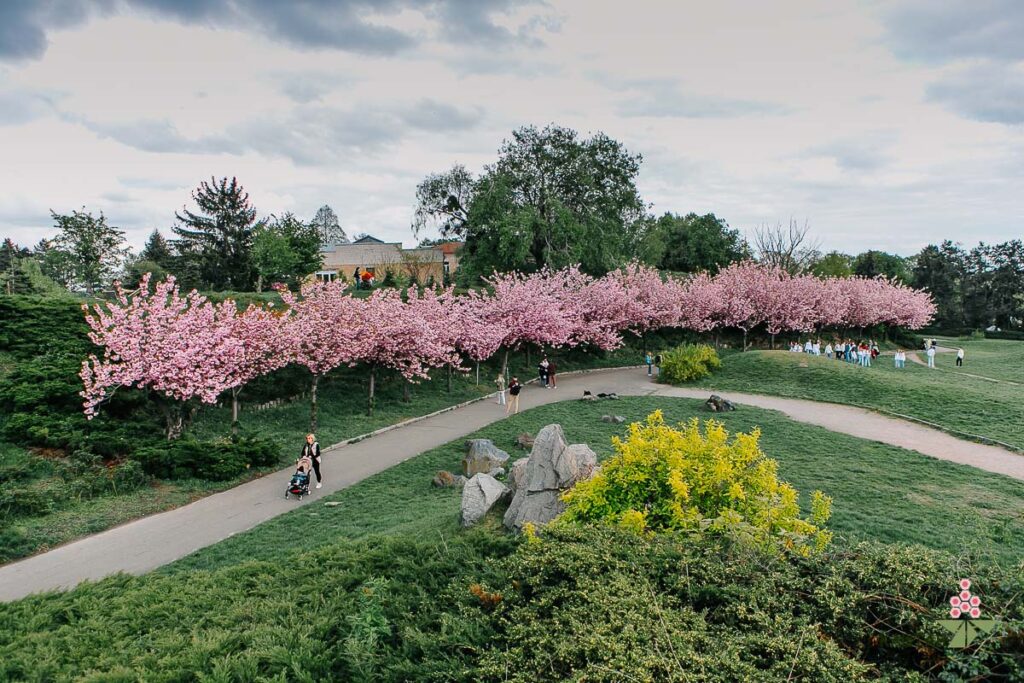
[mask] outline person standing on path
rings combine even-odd
[[[553,361],[549,361],[548,370],[548,376],[549,384],[552,388],[557,389],[556,374],[557,367],[555,362]]]
[[[317,480],[316,489],[322,488],[321,463],[321,449],[313,434],[311,433],[306,435],[306,442],[303,447],[299,459],[308,457],[312,462],[313,469],[316,475]]]
[[[506,405],[506,400],[505,391],[506,387],[504,375],[499,371],[495,380],[495,384],[498,390],[497,405]]]
[[[965,357],[965,353],[963,348],[958,348],[956,362],[956,367],[962,367],[964,358]]]
[[[647,367],[647,375],[652,377],[652,369],[653,359],[650,353],[646,353],[644,358],[644,362]]]
[[[522,388],[517,377],[513,376],[509,382],[509,400],[506,409],[506,415],[510,414],[510,412],[514,412],[516,415],[519,411],[519,396]]]
[[[539,364],[538,368],[539,378],[544,388],[549,388],[549,362],[547,358],[543,357]]]
[[[936,346],[932,345],[928,347],[926,354],[927,354],[927,366],[930,368],[935,368],[935,364],[934,360],[936,351]]]
[[[660,376],[660,366],[662,362],[662,355],[659,353],[654,356],[653,363],[655,372],[655,376],[656,375]]]

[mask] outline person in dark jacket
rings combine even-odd
[[[317,480],[316,489],[322,488],[321,463],[321,449],[313,434],[311,433],[306,435],[306,442],[303,447],[299,459],[308,457],[312,462],[313,469],[316,475]]]

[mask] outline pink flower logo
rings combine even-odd
[[[961,579],[959,582],[960,593],[951,597],[949,601],[951,606],[949,613],[951,618],[957,619],[964,615],[972,619],[978,619],[981,615],[980,607],[981,601],[979,597],[974,595],[968,590],[971,585],[970,579]]]

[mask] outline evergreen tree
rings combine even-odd
[[[0,291],[8,295],[31,293],[32,287],[28,276],[22,267],[22,262],[30,256],[29,250],[17,246],[11,238],[6,238],[0,247]]]
[[[159,265],[164,268],[168,267],[172,260],[172,255],[170,247],[167,241],[163,236],[158,229],[154,229],[149,238],[145,246],[139,256],[139,261],[148,261]]]
[[[176,270],[196,273],[200,286],[217,290],[247,291],[252,289],[255,278],[255,271],[252,260],[252,246],[256,221],[256,210],[250,205],[249,196],[235,178],[225,178],[218,181],[213,177],[209,183],[204,181],[191,195],[199,210],[194,212],[186,208],[175,215],[180,223],[172,228],[177,238],[174,242],[177,251]]]
[[[318,211],[310,223],[317,233],[322,247],[328,249],[337,244],[348,244],[349,240],[344,230],[340,227],[339,220],[337,215],[330,206],[325,204]]]

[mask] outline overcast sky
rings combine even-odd
[[[910,255],[926,244],[948,238],[970,244],[1019,238],[1024,229],[1024,3],[1011,0],[892,2],[630,2],[477,0],[0,0],[0,234],[27,245],[54,233],[48,211],[102,210],[137,249],[154,227],[166,232],[195,185],[211,176],[238,176],[261,215],[291,211],[307,219],[325,202],[333,207],[347,230],[410,243],[415,184],[427,174],[461,163],[478,172],[516,126],[554,122],[587,133],[601,130],[644,157],[638,184],[653,212],[713,212],[744,232],[759,224],[807,220],[824,248],[855,252],[874,247]]]

